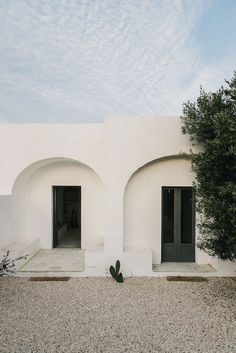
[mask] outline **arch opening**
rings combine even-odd
[[[145,249],[152,250],[153,264],[159,264],[162,260],[162,188],[166,186],[173,187],[191,187],[193,182],[193,175],[191,171],[191,163],[188,159],[177,156],[173,158],[164,158],[155,160],[138,169],[130,178],[126,186],[124,196],[124,249]]]
[[[40,249],[51,249],[55,245],[53,235],[55,231],[55,212],[57,209],[57,216],[56,220],[58,231],[58,236],[62,237],[66,235],[65,230],[76,226],[81,227],[80,240],[79,244],[77,240],[77,246],[83,249],[93,249],[99,247],[103,247],[104,229],[104,190],[103,185],[98,175],[88,166],[75,160],[68,158],[51,158],[36,162],[24,169],[19,175],[15,181],[12,193],[12,201],[13,233],[15,240],[30,241],[40,239]],[[58,188],[58,192],[57,199],[60,198],[55,209],[54,201],[54,189]],[[75,245],[72,241],[69,247]]]

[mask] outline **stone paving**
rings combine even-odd
[[[74,248],[56,248],[49,250],[41,250],[28,261],[24,266],[20,268],[20,272],[60,272],[64,271],[75,272],[84,272],[84,255],[85,251],[80,249]]]

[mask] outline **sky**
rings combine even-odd
[[[207,91],[217,90],[226,80],[231,78],[236,67],[236,0],[0,0],[0,122],[37,123],[100,123],[108,116],[166,116],[181,115],[183,104],[189,100],[194,101],[199,94],[200,84]]]

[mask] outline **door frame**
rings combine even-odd
[[[51,232],[52,236],[51,247],[52,249],[56,247],[58,244],[55,246],[54,247],[56,235],[55,237],[55,232],[58,232],[58,229],[56,229],[55,224],[55,216],[56,216],[55,212],[56,204],[54,205],[55,200],[54,199],[54,191],[56,196],[56,189],[59,187],[76,187],[80,188],[80,222],[81,226],[80,231],[80,237],[81,245],[80,249],[82,249],[82,185],[75,185],[67,184],[63,185],[61,184],[59,185],[52,185],[51,188],[51,197],[52,197],[51,201],[52,213],[51,217],[52,225],[52,230]]]
[[[180,223],[181,217],[181,194],[177,197],[178,198],[174,197],[174,223],[177,219],[177,224],[174,224],[174,238],[175,238],[174,243],[175,243],[177,239],[177,242],[179,242],[174,245],[177,257],[178,257],[179,253],[178,245],[180,245],[180,243],[183,248],[188,246],[190,244],[187,244],[181,243],[181,221]],[[166,189],[182,190],[191,189],[193,194],[194,191],[193,186],[162,186],[161,189],[161,262],[163,262],[163,247],[164,241],[163,243],[164,237],[163,223],[164,205],[163,190]],[[183,261],[185,260],[179,261],[180,260],[172,261],[168,261],[171,262],[195,262],[196,260],[196,209],[194,199],[193,197],[192,204],[192,242],[191,244],[194,251],[193,257],[193,261]]]
[[[56,222],[57,202],[57,188],[58,186],[53,185],[52,188],[52,248],[53,248],[57,247],[58,243],[58,230],[56,226]]]

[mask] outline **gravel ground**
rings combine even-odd
[[[124,284],[118,284],[110,278],[82,278],[72,279],[67,282],[32,282],[24,278],[2,278],[0,282],[1,322],[0,353],[86,353],[90,352],[113,353],[121,353],[125,352],[140,353],[150,352],[155,353],[193,353],[197,352],[206,353],[236,353],[236,282],[232,279],[210,278],[208,282],[170,282],[162,278],[134,278],[126,279]]]

